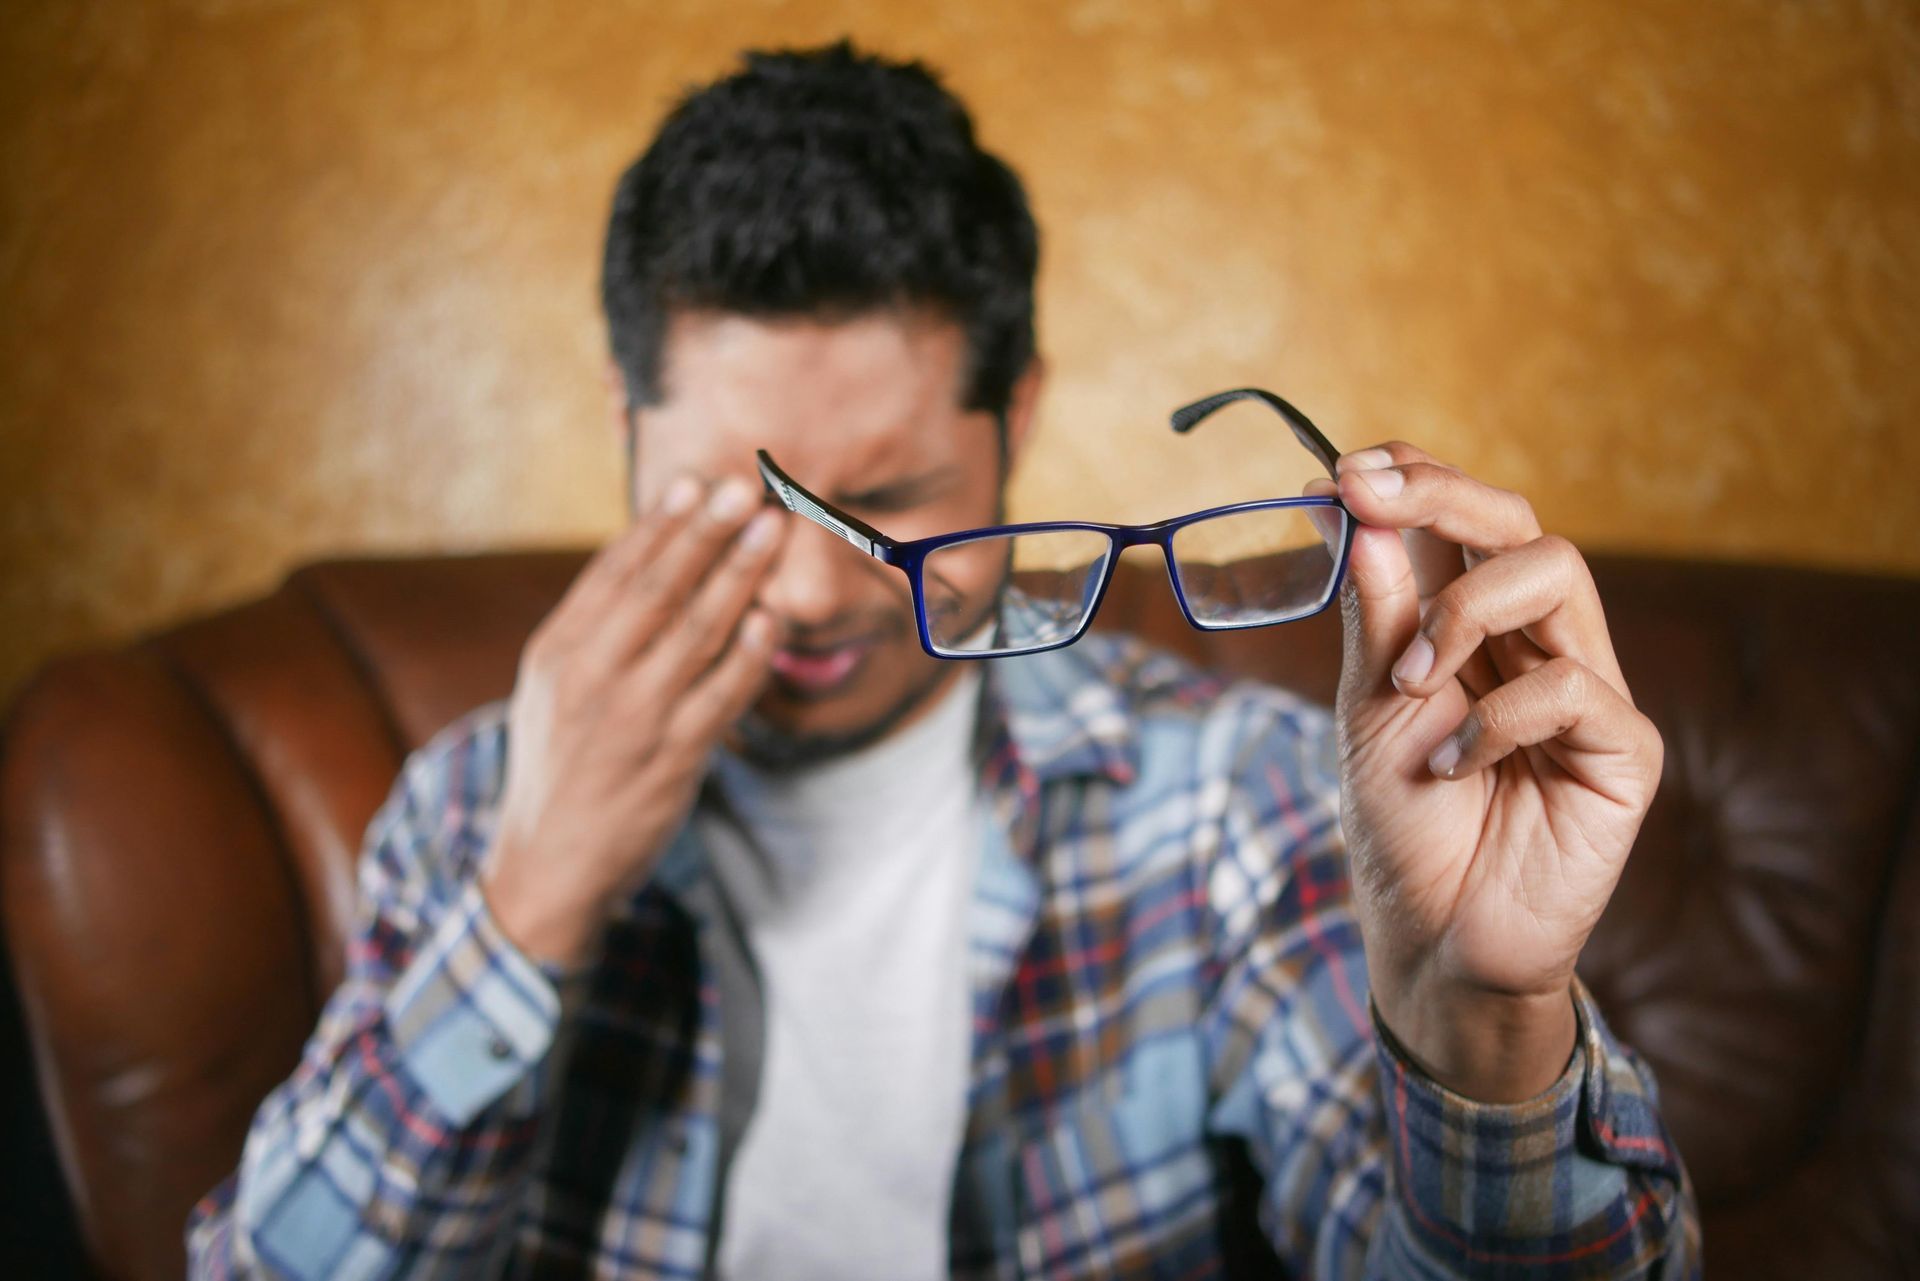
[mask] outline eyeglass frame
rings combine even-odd
[[[911,540],[896,540],[812,493],[781,469],[766,449],[758,449],[755,458],[766,489],[791,512],[809,520],[882,563],[901,570],[909,580],[921,646],[929,656],[944,660],[980,660],[1045,652],[1075,644],[1088,632],[1109,588],[1121,553],[1133,546],[1158,546],[1162,551],[1177,604],[1190,626],[1202,631],[1244,630],[1300,621],[1323,612],[1337,597],[1346,573],[1356,522],[1342,502],[1327,495],[1240,501],[1146,524],[1133,525],[1078,521],[1045,521],[983,527]],[[1109,548],[1098,584],[1077,628],[1066,638],[1037,646],[985,652],[943,650],[934,643],[928,619],[923,576],[925,561],[934,552],[957,544],[994,538],[1063,531],[1087,531],[1107,536]],[[1247,622],[1205,623],[1196,618],[1185,595],[1173,549],[1173,536],[1185,527],[1214,518],[1249,511],[1314,507],[1338,509],[1343,518],[1343,534],[1328,587],[1320,600],[1309,609],[1279,618]],[[1228,404],[1248,399],[1267,405],[1285,420],[1297,438],[1334,477],[1339,452],[1306,415],[1279,396],[1259,388],[1239,388],[1210,395],[1172,411],[1169,425],[1182,435]]]

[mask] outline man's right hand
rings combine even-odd
[[[533,959],[572,968],[592,945],[611,905],[643,883],[691,807],[711,750],[765,686],[777,622],[752,602],[784,536],[784,513],[761,505],[752,486],[735,477],[707,493],[697,481],[677,479],[659,506],[598,552],[524,649],[509,707],[507,771],[500,820],[481,882],[491,912],[510,940]]]

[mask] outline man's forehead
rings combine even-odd
[[[787,460],[873,467],[923,465],[928,457],[949,454],[962,430],[959,399],[966,355],[965,333],[956,324],[926,313],[886,310],[839,319],[765,319],[727,314],[695,313],[676,316],[669,330],[663,372],[664,400],[642,414],[647,450],[710,462],[750,455],[758,447]]]

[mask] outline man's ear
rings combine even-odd
[[[631,517],[637,514],[639,501],[636,463],[637,423],[631,409],[625,378],[617,363],[609,357],[603,367],[603,382],[608,420],[615,434],[625,462],[625,504]]]
[[[1037,416],[1037,408],[1046,375],[1045,360],[1036,353],[1012,387],[1006,415],[1006,459],[1009,471],[1020,456]]]
[[[603,365],[603,384],[608,420],[618,436],[626,434],[630,428],[629,398],[625,378],[616,361],[609,357]]]

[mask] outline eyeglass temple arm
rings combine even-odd
[[[1175,410],[1170,417],[1173,430],[1184,435],[1224,406],[1237,401],[1251,399],[1264,403],[1285,419],[1300,442],[1320,459],[1330,474],[1335,474],[1339,451],[1304,414],[1285,400],[1270,392],[1255,388],[1241,388],[1213,394]]]
[[[879,531],[819,498],[793,480],[779,467],[765,450],[756,450],[756,459],[760,474],[767,489],[789,510],[812,521],[876,559],[890,563],[894,542]]]

